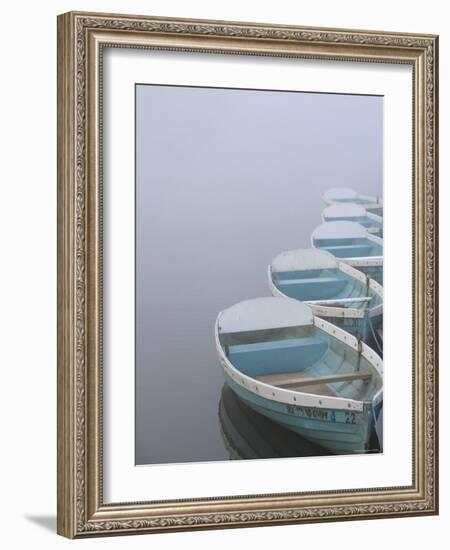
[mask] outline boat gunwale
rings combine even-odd
[[[340,260],[344,262],[353,267],[383,267],[383,256],[366,256],[364,257],[352,257],[340,258]]]
[[[383,224],[383,217],[380,216],[371,212],[368,212],[366,208],[364,207],[365,208],[367,217],[371,219],[376,222],[381,224],[381,227]],[[378,228],[381,229],[381,228],[382,227]]]

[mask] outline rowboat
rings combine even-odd
[[[296,433],[283,427],[255,411],[251,408],[232,391],[228,385],[223,384],[219,406],[219,420],[222,439],[231,459],[254,459],[317,456],[328,454],[327,450],[306,440]]]
[[[215,326],[216,346],[226,383],[252,409],[333,453],[364,453],[370,451],[370,440],[374,427],[374,408],[382,399],[382,360],[371,348],[340,328],[314,315],[309,306],[291,298],[264,297],[241,302],[219,313]]]
[[[383,317],[383,290],[381,285],[363,273],[339,260],[327,251],[313,248],[286,251],[274,258],[268,268],[268,282],[273,296],[292,298],[303,302],[310,306],[314,315],[325,319],[338,326],[362,340],[382,355],[382,338],[380,337]]]
[[[330,205],[332,204],[345,203],[350,203],[362,205],[367,211],[382,217],[383,215],[383,200],[379,197],[370,196],[370,195],[359,194],[351,188],[343,187],[335,187],[325,192],[322,196],[324,202]]]
[[[376,235],[382,237],[383,221],[382,217],[367,211],[363,206],[352,203],[338,203],[327,206],[322,213],[322,222],[337,221],[350,221],[358,223],[367,229],[367,231]]]
[[[329,252],[347,264],[361,271],[379,283],[383,285],[383,240],[375,235],[368,233],[366,229],[361,225],[355,222],[347,221],[334,221],[324,223],[316,228],[313,232],[311,238],[312,246]]]

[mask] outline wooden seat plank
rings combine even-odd
[[[283,388],[290,388],[294,387],[298,388],[308,386],[314,386],[346,381],[361,380],[369,380],[372,376],[372,372],[367,370],[366,370],[314,377],[302,371],[267,375],[256,377],[256,379],[262,382]]]

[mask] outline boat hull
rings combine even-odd
[[[300,406],[273,401],[257,395],[237,384],[225,372],[224,376],[227,384],[249,407],[280,425],[298,434],[309,441],[336,454],[366,453],[370,451],[369,444],[374,422],[371,407],[361,411],[352,411]]]

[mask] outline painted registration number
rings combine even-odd
[[[330,422],[339,422],[349,424],[356,424],[356,416],[354,411],[343,411],[337,416],[336,411],[316,408],[314,407],[306,407],[288,404],[286,407],[288,413],[303,418],[319,420]]]

